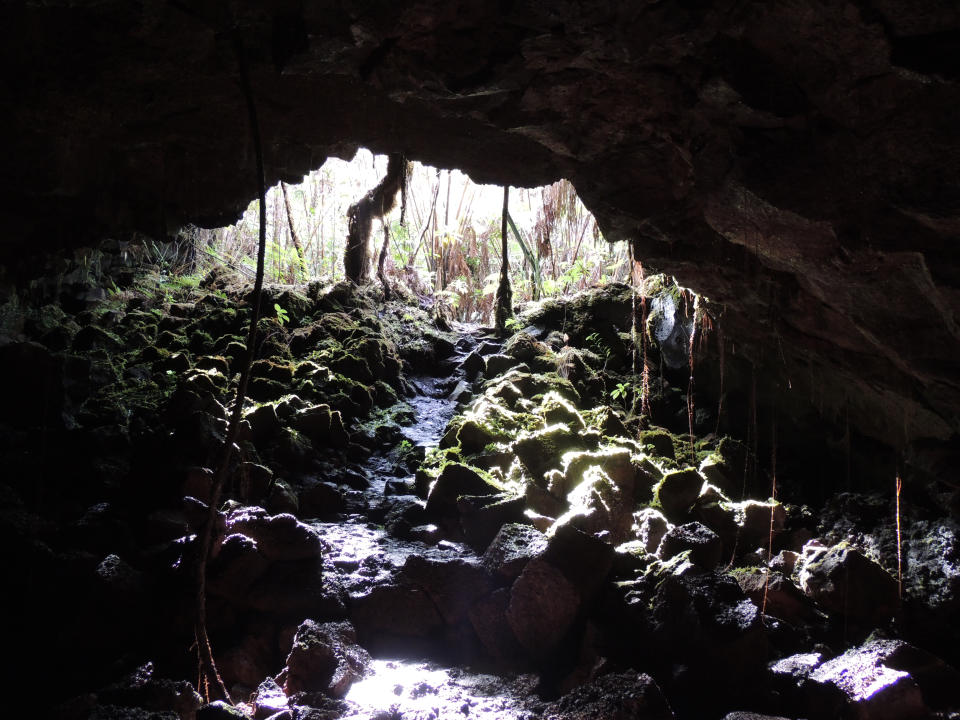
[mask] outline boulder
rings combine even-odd
[[[284,689],[288,696],[301,691],[323,692],[334,698],[341,698],[346,694],[352,684],[367,674],[371,660],[369,654],[357,644],[356,632],[349,622],[319,623],[309,619],[301,623],[296,632],[291,650],[286,660]]]
[[[519,523],[525,520],[524,511],[526,507],[526,498],[508,493],[501,493],[496,495],[462,496],[457,500],[457,507],[460,518],[460,523],[467,544],[479,552],[486,548],[503,525],[507,523]]]
[[[899,604],[897,581],[878,564],[865,556],[858,550],[844,542],[829,548],[810,543],[806,545],[801,559],[798,574],[801,589],[825,611],[844,616],[856,622],[867,624],[880,623],[892,617]]]
[[[631,534],[633,502],[632,493],[625,493],[599,466],[591,466],[584,472],[582,481],[567,495],[570,509],[556,520],[557,525],[570,525],[588,534],[600,537],[613,544],[620,544],[629,538]],[[630,489],[632,492],[632,476]]]
[[[574,584],[552,564],[541,559],[532,559],[525,567],[511,588],[506,617],[512,631],[521,646],[535,659],[545,659],[557,649],[575,619],[581,603],[581,596]]]
[[[664,560],[668,559],[686,550],[690,550],[690,560],[704,569],[712,569],[720,563],[721,555],[721,540],[714,532],[699,522],[691,522],[672,527],[665,533],[657,550],[657,555]]]
[[[665,516],[672,522],[678,522],[683,520],[687,511],[699,496],[704,482],[703,478],[695,469],[690,468],[667,473],[654,488],[654,502],[660,506]]]
[[[293,426],[313,443],[317,447],[345,448],[349,442],[349,434],[344,425],[342,416],[339,410],[332,410],[328,404],[321,404],[306,408],[296,413],[293,418]]]
[[[513,661],[522,654],[522,649],[511,629],[507,616],[511,595],[511,588],[499,588],[479,599],[471,608],[469,612],[470,623],[486,652],[494,659],[500,661]]]
[[[460,366],[467,378],[472,380],[485,370],[486,366],[485,359],[475,351],[467,355],[465,359],[461,362]]]
[[[546,536],[534,527],[524,524],[511,523],[503,525],[482,556],[482,565],[498,580],[511,582],[519,576],[527,563],[545,551],[548,543]]]
[[[460,557],[439,554],[435,556],[429,555],[409,555],[401,570],[401,577],[422,588],[427,594],[438,610],[442,618],[447,624],[452,625],[464,620],[469,609],[480,597],[487,594],[491,589],[492,584],[489,576],[480,561],[472,557]]]
[[[426,510],[428,514],[435,517],[450,516],[455,515],[457,511],[456,500],[462,495],[493,495],[499,493],[502,489],[484,477],[474,469],[461,463],[450,463],[445,466],[432,484],[427,499]]]
[[[547,706],[543,717],[569,720],[673,720],[674,715],[662,692],[651,676],[630,671],[603,675],[579,687]]]
[[[654,508],[644,508],[634,514],[633,532],[642,544],[647,553],[656,553],[662,539],[672,525],[660,511]]]
[[[561,459],[564,453],[582,446],[582,441],[577,434],[564,424],[555,424],[526,435],[513,443],[513,449],[532,477],[538,479],[547,471],[561,466]]]
[[[288,561],[308,559],[319,559],[322,554],[322,541],[316,530],[289,514],[270,515],[261,507],[246,507],[230,513],[227,518],[227,532],[232,533],[240,533],[256,540],[258,549],[267,559]]]
[[[757,568],[736,570],[733,575],[743,591],[753,602],[767,614],[785,621],[796,627],[817,619],[818,614],[812,602],[800,589],[781,573],[771,569]]]

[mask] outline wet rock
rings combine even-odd
[[[557,568],[541,559],[534,559],[527,564],[511,588],[506,617],[512,631],[521,646],[534,658],[544,659],[558,647],[572,624],[580,607],[580,595],[574,585]]]
[[[321,624],[308,619],[298,627],[291,650],[286,661],[286,677],[283,690],[289,695],[304,691],[321,691],[337,699],[345,696],[351,685],[366,675],[371,660],[369,654],[357,644],[355,629],[348,622],[328,623]]]
[[[282,430],[282,425],[276,412],[276,406],[269,403],[261,406],[252,411],[245,416],[246,421],[250,424],[251,437],[256,444],[264,443],[275,437]]]
[[[266,499],[266,507],[271,513],[278,514],[298,514],[300,509],[299,504],[299,498],[297,493],[287,481],[278,479],[273,481]]]
[[[740,532],[741,541],[748,547],[758,544],[769,544],[771,530],[775,538],[783,530],[786,519],[786,510],[780,502],[764,502],[753,500],[749,500],[739,503],[731,503]]]
[[[526,564],[546,550],[548,542],[546,536],[534,527],[524,524],[510,523],[503,526],[486,550],[482,558],[483,567],[501,581],[511,582],[519,576]]]
[[[648,675],[627,671],[604,675],[575,689],[557,701],[547,706],[544,713],[545,718],[562,718],[566,720],[660,720],[673,720],[674,714],[655,681]]]
[[[298,496],[300,514],[305,517],[320,517],[341,512],[346,506],[344,495],[336,485],[326,482],[317,482],[301,490]]]
[[[674,526],[665,533],[657,550],[657,555],[664,560],[668,559],[686,550],[690,550],[690,557],[692,562],[705,569],[712,569],[720,563],[721,555],[721,540],[714,532],[699,522],[692,522]]]
[[[232,513],[227,518],[227,528],[229,532],[243,534],[256,540],[259,551],[269,560],[286,560],[319,559],[322,553],[322,544],[319,534],[311,527],[298,521],[292,514],[269,515],[262,507],[246,507]]]
[[[322,573],[318,560],[306,560],[298,562],[275,563],[258,579],[250,590],[237,601],[250,608],[278,617],[290,619],[299,619],[307,616],[325,620],[342,619],[346,613],[346,595],[335,575]]]
[[[265,720],[273,715],[286,709],[288,704],[288,700],[282,689],[272,677],[267,677],[257,688],[253,701],[254,716],[255,720]]]
[[[239,480],[240,499],[244,502],[253,505],[263,502],[273,481],[274,475],[273,471],[262,465],[250,462],[239,463],[236,474]]]
[[[502,490],[469,466],[458,463],[451,463],[446,465],[431,486],[427,500],[426,511],[433,516],[450,516],[456,513],[456,502],[458,497],[462,495],[494,495]]]
[[[654,488],[654,501],[660,505],[665,516],[672,522],[681,521],[690,507],[699,496],[703,485],[703,479],[696,470],[691,468],[665,474],[662,479]]]
[[[910,720],[930,717],[930,710],[924,700],[921,690],[914,678],[906,671],[897,669],[888,663],[906,644],[901,641],[877,640],[849,650],[841,655],[820,665],[809,674],[804,686],[804,698],[807,711],[814,717],[835,717],[842,713],[857,720]]]
[[[403,643],[412,638],[429,638],[436,635],[442,629],[443,621],[434,603],[423,589],[409,582],[393,582],[374,586],[363,594],[351,597],[351,617],[365,645],[378,642],[390,642],[399,638]]]
[[[845,616],[855,621],[868,624],[881,622],[892,617],[898,606],[898,582],[880,566],[846,543],[841,543],[829,548],[808,544],[804,549],[798,574],[801,589],[822,608],[828,612]]]
[[[633,529],[636,536],[640,541],[647,553],[656,553],[662,539],[672,525],[660,511],[654,508],[645,508],[634,514],[634,522]]]
[[[736,711],[724,716],[723,720],[790,720],[781,716],[774,716],[750,712]]]

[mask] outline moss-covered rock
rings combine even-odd
[[[525,435],[513,443],[512,448],[533,478],[541,478],[546,471],[561,467],[563,455],[572,450],[582,447],[582,439],[565,424],[556,424]]]
[[[703,477],[693,468],[666,473],[654,489],[654,503],[662,509],[667,518],[674,522],[682,522],[688,510],[699,496],[704,482]]]
[[[444,466],[430,487],[427,499],[426,510],[429,515],[436,517],[446,517],[457,514],[457,499],[461,496],[471,496],[494,495],[502,492],[503,488],[470,466],[459,463],[449,463]]]

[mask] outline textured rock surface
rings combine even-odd
[[[360,144],[467,171],[478,181],[532,185],[567,176],[595,213],[608,239],[632,238],[646,266],[666,271],[725,306],[724,332],[738,339],[737,354],[783,364],[797,404],[816,395],[866,433],[898,445],[918,437],[949,438],[960,426],[960,389],[954,363],[959,343],[960,272],[952,244],[960,230],[960,76],[955,49],[960,30],[960,10],[948,0],[913,3],[732,2],[708,4],[547,4],[524,1],[504,6],[457,2],[386,6],[249,2],[233,18],[214,4],[9,2],[0,12],[7,35],[0,57],[10,71],[7,170],[3,181],[5,238],[49,242],[137,228],[158,235],[187,222],[231,222],[253,194],[253,157],[228,29],[235,27],[244,44],[267,150],[267,181],[295,180],[331,155],[348,156]]]

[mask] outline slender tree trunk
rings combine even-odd
[[[298,258],[300,273],[305,280],[308,274],[304,250],[294,223],[292,208],[289,198],[288,188],[287,184],[281,181],[280,184],[286,209],[289,229],[292,243]]]
[[[512,290],[510,285],[508,253],[508,210],[509,186],[504,186],[504,191],[501,228],[502,252],[501,259],[502,259],[499,283],[496,295],[495,322],[495,327],[498,334],[504,335],[506,331],[506,320],[513,316],[512,303]]]

